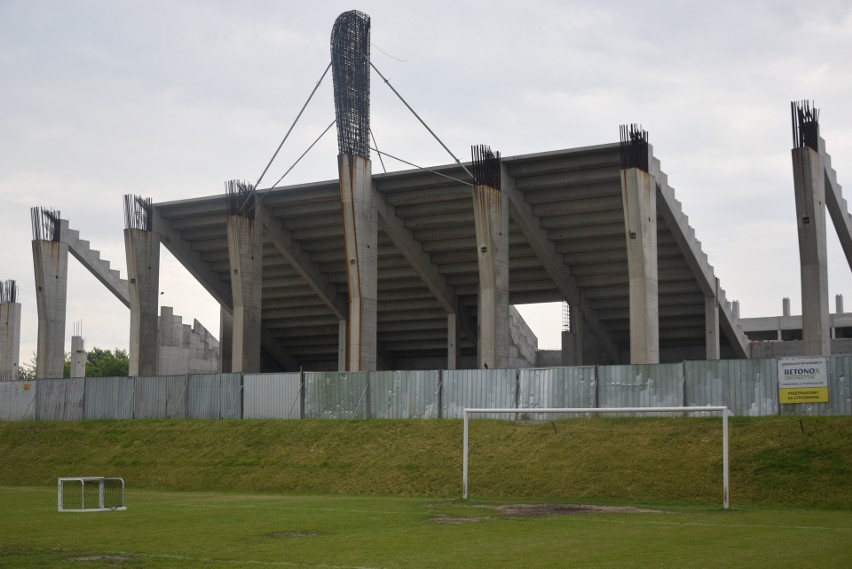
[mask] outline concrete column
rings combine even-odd
[[[66,317],[67,289],[68,248],[66,244],[49,240],[34,240],[32,244],[34,261],[38,324],[36,375],[38,379],[62,378],[64,369],[64,340]]]
[[[569,325],[572,343],[571,350],[573,357],[569,365],[578,366],[584,365],[584,358],[585,344],[584,340],[585,332],[585,324],[581,306],[579,304],[570,306],[569,315]],[[565,342],[565,334],[563,331],[563,351]],[[580,291],[580,299],[582,303],[582,291]]]
[[[84,346],[84,339],[80,336],[72,336],[71,341],[71,346],[70,377],[77,378],[82,377],[86,377],[86,371],[87,353]],[[136,375],[131,373],[130,375]]]
[[[158,374],[159,281],[160,247],[158,235],[151,231],[130,228],[124,230],[125,247],[128,275],[128,290],[130,305],[129,376],[154,376]]]
[[[16,302],[0,303],[0,381],[13,381],[17,379],[19,366],[21,318],[21,304]]]
[[[621,169],[621,180],[628,262],[630,314],[630,364],[648,364],[659,363],[659,322],[658,299],[656,184],[650,174],[638,168]]]
[[[377,211],[372,199],[371,163],[369,159],[342,153],[338,158],[340,193],[343,221],[344,241],[349,299],[348,316],[348,361],[347,370],[352,371],[371,371],[377,369]]]
[[[493,187],[476,184],[473,188],[474,215],[476,228],[479,275],[479,302],[478,311],[479,333],[479,368],[499,369],[508,367],[510,336],[509,296],[509,264],[508,251],[509,233],[508,229],[509,211],[508,198],[504,193]]]
[[[782,299],[782,316],[787,317],[791,316],[791,311],[790,300],[787,296]]]
[[[831,354],[828,291],[825,208],[825,184],[823,168],[819,153],[808,147],[800,147],[792,150],[801,275],[803,352],[805,356],[818,355],[827,356]]]
[[[720,351],[719,323],[718,294],[720,284],[718,278],[716,277],[714,294],[705,296],[705,323],[706,329],[705,333],[706,343],[706,352],[705,356],[707,360],[719,360],[721,356]]]
[[[447,335],[448,339],[447,344],[447,369],[450,370],[458,369],[460,358],[459,333],[459,325],[457,313],[449,313],[447,316]]]
[[[232,372],[256,373],[260,371],[262,269],[263,237],[262,224],[248,217],[230,214],[227,218],[227,228],[229,257],[231,272],[231,286],[233,298],[232,357]]]
[[[347,371],[347,352],[348,340],[347,342],[348,325],[347,320],[343,319],[338,321],[338,362],[337,371]]]
[[[232,354],[233,332],[233,317],[225,308],[220,306],[219,351],[220,349],[220,373],[232,373]]]

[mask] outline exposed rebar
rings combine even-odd
[[[500,152],[495,153],[486,145],[475,145],[471,147],[473,177],[476,185],[488,186],[500,190],[501,188],[501,167]]]
[[[795,148],[802,148],[807,147],[819,152],[819,111],[810,101],[792,101],[791,108],[793,135],[793,143]]]
[[[43,207],[33,207],[31,210],[31,220],[32,224],[33,240],[37,240],[60,241],[60,211]]]
[[[239,215],[253,219],[255,218],[256,195],[254,186],[245,181],[237,180],[230,180],[225,183],[227,198],[228,215]]]
[[[621,169],[638,168],[648,173],[649,170],[648,133],[641,128],[640,124],[620,125],[621,163]]]
[[[331,48],[332,70],[339,153],[369,159],[370,69],[370,16],[355,10],[342,13],[335,22],[331,36]]]
[[[124,207],[125,229],[140,229],[146,231],[152,231],[152,202],[151,198],[145,198],[127,193],[124,197]]]
[[[0,287],[0,304],[12,304],[17,302],[17,286],[15,280],[5,280]]]

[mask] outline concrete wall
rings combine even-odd
[[[159,351],[158,355],[159,375],[173,375],[189,373],[218,373],[220,364],[219,357],[219,341],[195,319],[192,326],[182,324],[182,317],[174,315],[172,308],[164,305],[161,309],[159,328]]]
[[[535,367],[537,364],[538,340],[521,315],[514,306],[509,306],[509,313],[510,337],[508,368],[524,368]]]
[[[789,341],[773,341],[751,342],[751,358],[776,358],[798,356],[804,356],[804,348],[802,340],[793,340]],[[852,354],[852,339],[846,338],[831,340],[831,355],[843,355]]]

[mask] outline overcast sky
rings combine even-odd
[[[131,193],[166,201],[224,193],[224,180],[257,178],[329,62],[329,35],[336,16],[354,8],[372,16],[372,60],[459,159],[468,160],[471,144],[487,144],[507,156],[618,141],[618,124],[639,123],[648,131],[653,148],[730,300],[739,299],[743,317],[780,314],[782,297],[790,297],[794,314],[801,309],[791,158],[790,101],[809,99],[820,109],[821,132],[840,182],[852,192],[852,8],[850,0],[778,1],[507,1],[349,2],[237,1],[0,0],[0,280],[16,279],[22,308],[22,363],[35,351],[37,328],[29,207],[54,207],[126,277],[121,196]],[[67,350],[74,322],[81,322],[88,347],[127,347],[129,312],[71,257],[69,275]],[[453,162],[374,73],[371,110],[373,129],[380,149],[422,166]],[[189,323],[196,317],[218,337],[218,307],[162,247],[161,300]],[[275,181],[334,118],[330,75],[320,88],[265,181]],[[336,179],[336,145],[332,130],[283,183]],[[852,308],[852,277],[829,220],[829,294],[843,294]],[[558,348],[559,310],[551,307],[529,318],[543,348]],[[388,170],[410,168],[387,160]],[[374,155],[374,173],[383,168]]]

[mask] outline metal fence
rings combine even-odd
[[[259,374],[214,374],[143,377],[82,378],[0,382],[0,421],[111,419],[391,419],[462,418],[463,408],[517,408],[522,416],[536,419],[535,408],[591,408],[677,406],[727,406],[735,416],[793,415],[852,415],[852,356],[827,358],[829,402],[813,404],[779,404],[777,359],[694,361],[672,364],[491,370],[340,372],[314,372]]]

